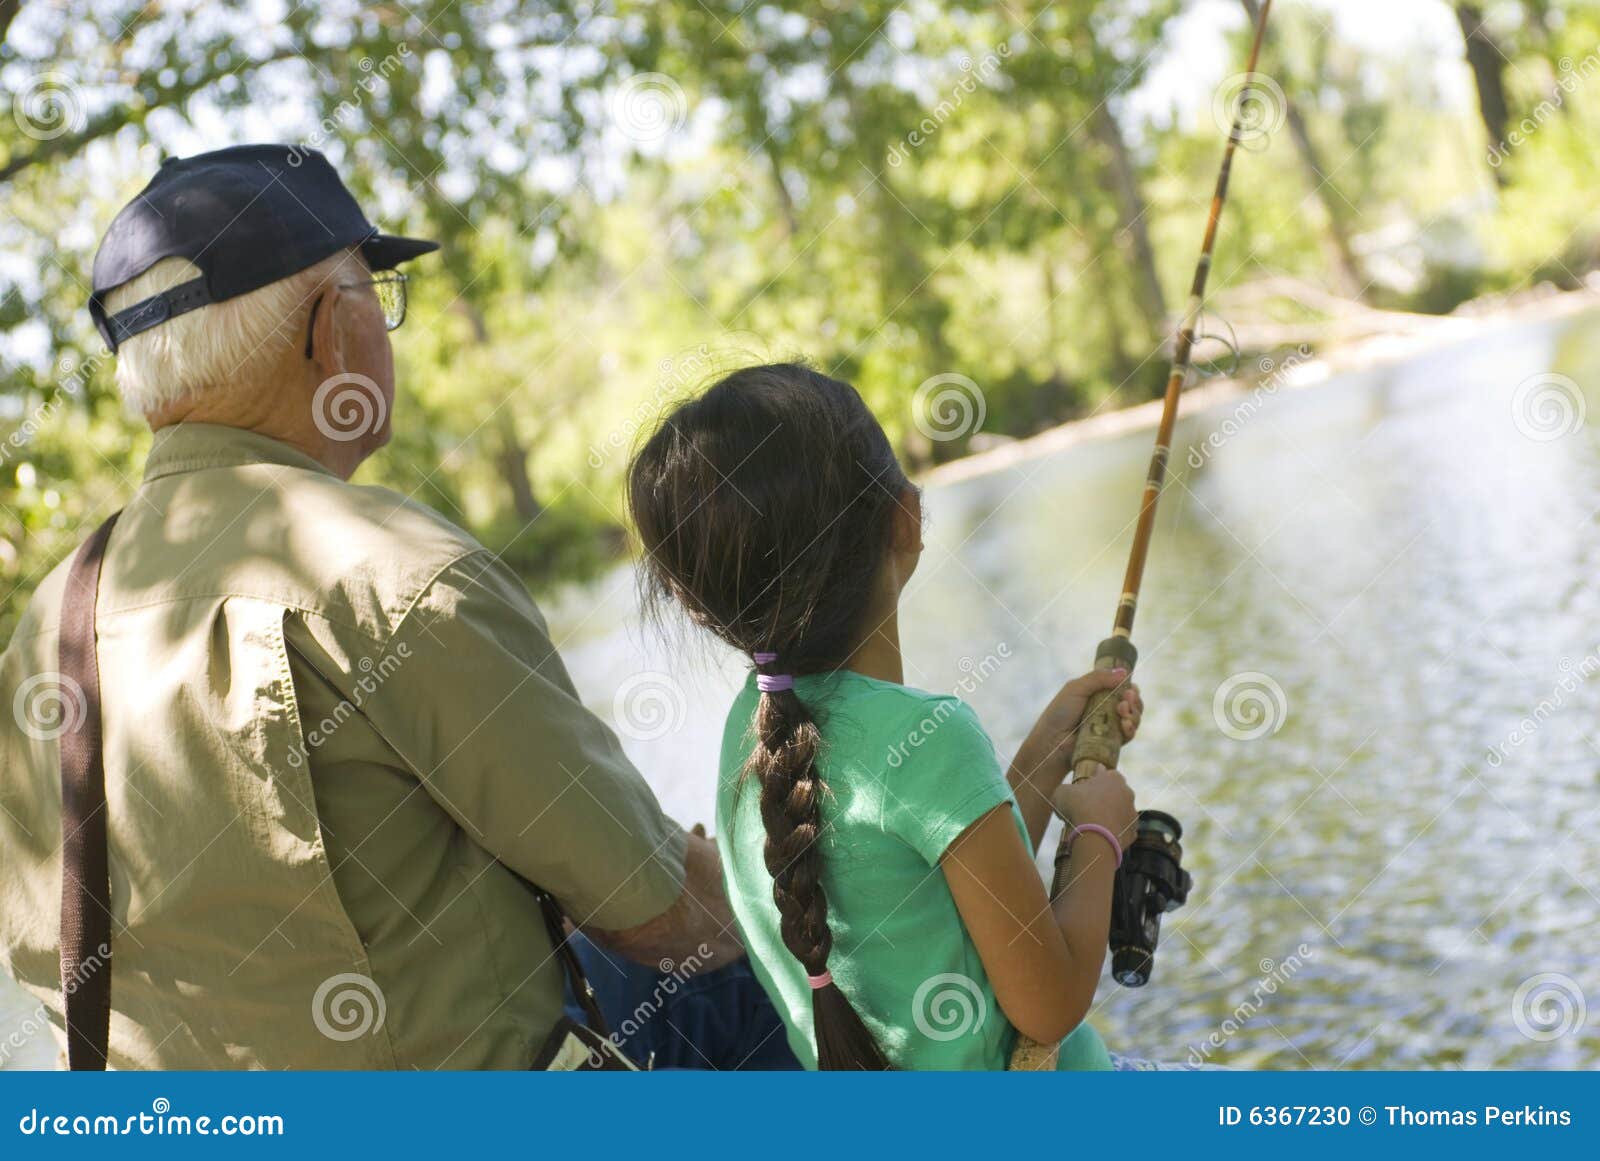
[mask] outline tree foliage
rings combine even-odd
[[[539,583],[586,575],[620,550],[619,475],[634,437],[667,402],[739,361],[799,355],[859,385],[914,465],[952,457],[987,439],[1026,434],[1096,407],[1135,402],[1159,389],[1161,345],[1184,293],[1224,127],[1207,101],[1168,107],[1152,97],[1197,53],[1185,23],[1208,6],[1167,1],[691,0],[415,0],[411,3],[5,0],[0,18],[0,270],[0,634],[8,631],[32,586],[96,518],[131,495],[148,436],[120,413],[106,357],[82,307],[98,232],[166,154],[272,138],[325,150],[385,226],[440,238],[443,253],[418,265],[411,322],[396,336],[403,378],[396,442],[364,471],[462,521]],[[1576,2],[1467,5],[1508,58],[1501,75],[1511,128],[1538,116],[1526,140],[1494,160],[1475,109],[1453,105],[1403,57],[1368,58],[1338,37],[1326,4],[1282,2],[1266,63],[1294,108],[1292,130],[1240,164],[1216,271],[1222,284],[1284,273],[1403,308],[1447,309],[1476,289],[1513,289],[1538,276],[1569,283],[1600,257],[1593,197],[1600,17]],[[947,440],[921,386],[938,375],[965,377],[981,392],[984,423]],[[1248,31],[1240,4],[1212,2],[1228,41],[1202,88],[1237,70]],[[1476,261],[1437,243],[1443,224],[1459,223]]]

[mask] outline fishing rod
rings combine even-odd
[[[1208,214],[1204,236],[1166,385],[1162,410],[1111,636],[1097,645],[1095,669],[1124,669],[1131,676],[1138,658],[1131,636],[1159,499],[1164,482],[1182,387],[1188,376],[1233,159],[1243,136],[1272,0],[1263,0]],[[1181,826],[1175,818],[1157,810],[1140,811],[1137,835],[1116,873],[1109,940],[1113,975],[1125,986],[1143,986],[1152,971],[1161,915],[1185,903],[1192,880],[1181,866]],[[1076,781],[1117,766],[1122,740],[1117,704],[1121,686],[1091,696],[1078,729],[1071,759],[1071,778]],[[1011,1069],[1053,1069],[1058,1048],[1020,1036],[1011,1061]],[[1058,898],[1064,889],[1070,833],[1064,830],[1056,857],[1051,899]]]

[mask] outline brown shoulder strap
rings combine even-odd
[[[58,667],[67,702],[80,701],[82,719],[59,737],[62,808],[62,871],[60,967],[67,1030],[69,1067],[73,1070],[103,1070],[107,1067],[111,976],[111,923],[105,778],[96,641],[96,598],[106,546],[119,513],[112,514],[79,549],[69,569],[60,616]]]
[[[559,959],[569,988],[585,1014],[589,1027],[604,1037],[610,1037],[609,1026],[600,1008],[594,991],[565,930],[565,916],[560,905],[550,893],[534,885],[533,890],[540,906],[553,952]]]

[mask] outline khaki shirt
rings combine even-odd
[[[433,512],[383,488],[350,486],[289,446],[237,429],[191,423],[157,433],[142,483],[111,537],[98,603],[114,938],[112,1065],[123,1068],[527,1067],[560,1011],[561,978],[528,883],[551,890],[576,920],[609,930],[637,926],[669,908],[681,890],[685,841],[604,725],[581,705],[536,607],[515,575],[469,536]],[[0,965],[43,1002],[60,1027],[58,948],[61,848],[56,693],[70,720],[76,706],[54,673],[65,561],[40,586],[0,664],[0,703],[15,712],[0,737]]]

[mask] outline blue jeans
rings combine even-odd
[[[669,970],[637,964],[605,950],[578,933],[571,940],[616,1042],[638,1065],[664,1069],[739,1070],[793,1070],[801,1067],[789,1047],[781,1018],[744,959],[714,970],[692,971],[689,965],[664,964]],[[566,1001],[567,1013],[582,1023],[585,1019],[569,989]]]

